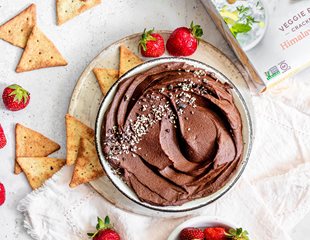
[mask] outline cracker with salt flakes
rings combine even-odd
[[[56,0],[56,7],[57,21],[57,25],[60,25],[79,15],[87,10],[88,10],[101,3],[101,0]]]
[[[23,170],[32,189],[36,189],[42,186],[44,182],[50,178],[64,166],[66,162],[65,159],[61,159],[44,157],[19,157],[18,156],[17,161]]]
[[[66,138],[67,148],[67,165],[73,165],[76,161],[78,153],[79,146],[80,140],[81,138],[85,138],[92,142],[94,142],[95,135],[94,130],[89,127],[74,117],[68,114],[66,116],[66,134],[67,140]]]
[[[37,69],[50,67],[63,66],[67,65],[67,62],[52,42],[45,35],[36,25],[32,31],[27,42],[27,44],[15,72],[22,72],[29,71]]]
[[[143,61],[143,60],[127,48],[126,46],[122,45],[120,47],[120,60],[119,73],[119,77],[120,77],[128,71],[138,65],[144,62]]]
[[[76,163],[70,184],[69,186],[73,188],[81,184],[90,182],[102,176],[103,176],[104,172],[102,167],[99,161],[96,149],[94,143],[93,143],[86,139],[82,138],[81,137]]]
[[[117,79],[118,79],[119,71],[114,69],[98,68],[94,68],[93,71],[99,84],[101,90],[104,96],[105,96],[110,88]]]
[[[12,44],[13,45],[23,48],[26,46],[28,38],[31,33],[33,28],[36,24],[36,6],[35,4],[31,4],[31,5],[14,17],[2,25],[0,27],[0,39],[2,39]]]

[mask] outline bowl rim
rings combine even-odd
[[[136,66],[128,71],[115,81],[106,94],[102,100],[99,107],[96,119],[95,126],[95,144],[98,157],[100,163],[109,179],[117,190],[130,200],[139,205],[154,211],[157,211],[169,213],[176,213],[187,212],[195,210],[208,205],[212,203],[221,197],[229,191],[236,183],[240,178],[244,171],[249,159],[252,150],[253,140],[253,123],[248,106],[243,96],[240,91],[233,82],[222,73],[213,67],[207,64],[197,60],[189,58],[183,57],[162,57],[160,58],[152,59],[144,62]],[[173,62],[173,61],[186,63],[191,62],[205,66],[210,69],[223,79],[233,86],[233,88],[239,99],[244,109],[245,115],[246,120],[248,124],[248,148],[246,154],[240,164],[240,169],[237,175],[230,181],[228,186],[224,186],[217,191],[217,192],[223,189],[221,193],[209,200],[203,203],[196,206],[191,207],[184,209],[163,209],[163,206],[158,206],[145,203],[139,200],[134,199],[122,190],[113,180],[110,174],[113,174],[111,170],[111,166],[104,158],[102,149],[101,144],[101,132],[102,122],[99,121],[100,117],[106,113],[102,109],[105,102],[106,98],[120,81],[124,80],[129,75],[137,69],[141,68],[145,65],[155,63],[161,64],[167,62]],[[111,172],[107,171],[102,161],[106,161],[110,168]],[[140,71],[145,71],[145,69]],[[151,66],[153,67],[157,65]]]

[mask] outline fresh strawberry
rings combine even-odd
[[[118,233],[113,229],[113,225],[110,222],[110,220],[108,216],[106,216],[104,220],[104,222],[99,216],[98,218],[98,222],[96,226],[97,231],[94,233],[88,233],[88,236],[92,238],[94,240],[119,240],[121,239]]]
[[[247,231],[242,229],[243,228],[238,228],[234,229],[232,228],[230,229],[229,229],[228,233],[225,233],[225,234],[227,238],[227,239],[234,240],[249,240],[248,232]]]
[[[202,230],[198,228],[194,228],[190,227],[192,228],[186,228],[181,231],[179,235],[179,240],[203,240],[204,238],[204,234]]]
[[[101,231],[92,239],[97,240],[120,240],[120,235],[119,237],[118,233],[111,229],[106,229]]]
[[[206,240],[227,240],[226,232],[225,228],[219,227],[209,227],[204,229],[204,235]]]
[[[148,31],[147,32],[145,28],[144,31],[139,42],[139,45],[141,50],[141,54],[145,57],[158,57],[163,55],[165,51],[165,43],[163,38],[160,34],[156,33],[154,33],[154,29]]]
[[[2,127],[0,123],[0,149],[1,149],[6,145],[7,141]]]
[[[9,86],[4,89],[2,97],[4,104],[8,110],[14,111],[18,111],[25,108],[29,103],[30,99],[30,93],[17,84],[14,84]]]
[[[3,203],[5,202],[5,189],[3,184],[1,182],[0,184],[0,206],[4,204]]]
[[[170,36],[167,42],[166,46],[169,53],[174,56],[188,56],[193,54],[196,50],[200,39],[203,34],[203,31],[200,25],[196,25],[195,26],[193,22],[191,22],[190,28],[185,27],[181,27],[174,30]]]

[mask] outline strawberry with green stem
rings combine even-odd
[[[193,54],[196,50],[198,46],[199,41],[203,35],[203,31],[200,25],[195,25],[192,20],[190,27],[181,27],[174,30],[167,41],[166,47],[170,55],[177,56],[188,56]]]
[[[26,90],[24,89],[20,86],[16,84],[14,84],[5,88],[3,92],[2,97],[4,104],[7,109],[11,111],[18,111],[25,108],[29,103],[30,99],[30,93]]]
[[[223,227],[208,227],[204,229],[204,236],[206,240],[249,240],[248,233],[249,232],[245,231],[241,228],[236,228],[238,229],[230,228],[227,233],[227,231],[228,230]]]
[[[145,28],[144,31],[139,42],[139,44],[142,56],[147,57],[159,57],[163,55],[165,51],[165,43],[163,38],[160,34],[156,33],[154,33],[154,28],[152,29],[147,31]]]
[[[103,221],[100,217],[96,218],[98,219],[98,222],[96,226],[97,231],[93,233],[88,233],[87,235],[94,240],[119,240],[121,239],[118,233],[114,230],[113,226],[110,222],[110,220],[108,216],[107,215]]]

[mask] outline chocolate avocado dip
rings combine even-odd
[[[241,162],[243,149],[242,124],[240,114],[234,103],[229,84],[219,82],[213,74],[182,62],[171,62],[158,65],[146,71],[123,80],[119,84],[115,95],[105,114],[102,126],[102,146],[105,157],[115,171],[133,190],[140,200],[153,205],[164,206],[180,205],[191,200],[207,196],[215,192],[226,184],[236,169],[237,165]]]

